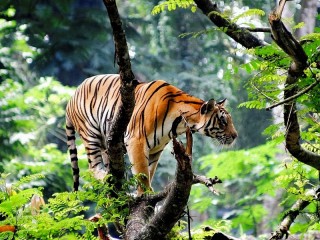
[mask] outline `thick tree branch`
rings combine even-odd
[[[164,203],[156,214],[152,216],[156,202],[148,203],[145,201],[138,199],[138,201],[132,209],[128,222],[126,239],[137,239],[141,240],[146,239],[163,239],[166,234],[171,230],[174,225],[181,217],[185,209],[189,196],[193,180],[193,176],[191,164],[191,156],[187,154],[185,149],[181,143],[179,143],[174,137],[173,142],[173,146],[176,160],[178,162],[174,181],[168,189],[167,196]],[[192,137],[189,130],[189,136],[186,137],[188,142]],[[151,197],[152,200],[160,200]],[[186,146],[190,146],[189,142]],[[146,199],[148,199],[147,195]]]
[[[269,15],[269,20],[272,31],[272,36],[275,41],[293,60],[290,66],[286,80],[284,94],[284,99],[294,99],[284,104],[284,121],[287,129],[286,140],[286,147],[291,154],[298,160],[308,165],[320,170],[320,156],[303,148],[300,143],[300,128],[297,115],[296,103],[294,96],[296,96],[298,91],[297,82],[299,78],[303,75],[303,71],[308,67],[307,56],[299,43],[285,27],[281,20],[281,13],[286,1],[282,0],[278,8]]]
[[[221,12],[217,6],[218,5],[214,4],[209,0],[196,0],[194,1],[199,9],[217,26],[222,29],[225,29],[225,33],[230,37],[243,46],[250,49],[251,48],[259,47],[264,45],[263,41],[259,40],[258,38],[251,34],[249,30],[248,29],[239,27],[237,24],[233,23],[228,19],[221,16]]]
[[[277,230],[274,232],[269,240],[273,240],[282,239],[285,235],[287,239],[289,234],[288,230],[289,230],[291,225],[304,208],[308,206],[311,202],[311,200],[303,200],[299,199],[291,208],[283,219]],[[312,196],[314,200],[319,200],[320,189],[319,187],[315,190],[316,191],[312,190],[307,193],[307,196]]]
[[[109,137],[106,142],[107,147],[106,151],[107,159],[109,162],[110,172],[114,178],[117,189],[120,189],[122,185],[121,181],[124,180],[125,167],[124,160],[124,149],[125,149],[123,141],[124,137],[124,133],[129,122],[134,108],[134,99],[135,77],[131,69],[131,66],[127,43],[125,35],[115,0],[103,0],[108,13],[113,32],[117,62],[119,69],[121,80],[120,92],[121,96],[122,104],[114,122],[112,124]]]

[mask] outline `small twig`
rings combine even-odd
[[[276,101],[270,97],[263,92],[259,89],[251,82],[250,82],[253,87],[258,93],[262,95],[266,98],[274,102]]]
[[[248,27],[246,28],[242,28],[251,32],[271,32],[271,29],[267,27],[260,27],[252,28]]]
[[[216,176],[213,178],[209,178],[205,176],[201,175],[198,175],[194,174],[193,180],[193,184],[195,184],[199,183],[203,184],[214,194],[219,195],[219,191],[218,193],[213,187],[213,185],[220,183],[222,183],[222,181]]]
[[[316,79],[316,81],[301,91],[294,95],[285,99],[282,101],[268,107],[265,109],[268,111],[278,106],[291,101],[297,98],[311,90],[320,83],[319,79]]]
[[[280,0],[279,3],[279,5],[276,11],[276,12],[279,17],[280,18],[281,18],[284,7],[286,3],[286,0]]]
[[[191,220],[190,213],[188,205],[187,206],[187,212],[188,226],[188,232],[189,240],[192,240],[191,229]]]

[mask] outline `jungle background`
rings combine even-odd
[[[192,230],[207,225],[239,237],[250,235],[257,237],[272,232],[280,222],[287,209],[310,189],[318,184],[318,173],[315,169],[296,161],[286,151],[283,143],[285,130],[280,106],[274,111],[265,111],[269,98],[278,99],[285,77],[277,67],[265,71],[264,62],[255,57],[253,53],[243,48],[226,36],[222,29],[217,28],[198,10],[189,4],[181,8],[174,4],[162,8],[158,1],[141,1],[131,0],[118,3],[128,42],[133,71],[141,81],[163,79],[189,93],[205,100],[228,98],[228,106],[239,134],[236,144],[229,148],[223,148],[205,137],[194,135],[193,163],[194,171],[209,176],[217,176],[224,182],[216,187],[220,195],[213,195],[203,186],[193,186],[188,206],[190,210]],[[32,0],[16,1],[2,0],[0,4],[0,156],[1,186],[0,211],[5,225],[13,220],[21,231],[20,236],[32,236],[36,238],[93,237],[95,224],[83,221],[99,210],[87,202],[98,199],[80,199],[65,192],[72,192],[72,173],[64,133],[64,109],[76,86],[89,76],[104,73],[117,73],[117,67],[114,61],[114,45],[112,33],[103,2],[96,0],[68,0],[46,1]],[[216,2],[224,14],[243,26],[267,27],[267,15],[276,4],[274,1],[222,1]],[[299,108],[305,146],[311,151],[319,154],[319,122],[320,90],[318,86],[299,99]],[[320,229],[318,202],[313,201],[298,218],[289,231],[294,234],[302,234]],[[153,183],[155,191],[161,190],[173,177],[176,163],[171,154],[172,150],[170,145],[162,156]],[[48,227],[40,231],[40,225],[32,224],[32,218],[25,206],[36,192],[49,204],[43,210],[48,216],[37,221]],[[293,1],[286,7],[289,14],[285,19],[286,24],[297,34],[304,27],[300,20],[300,14],[304,6],[304,1]],[[314,16],[315,26],[304,40],[313,43],[305,46],[310,60],[319,49],[319,17]],[[87,172],[87,158],[78,138],[81,172]],[[286,68],[290,62],[288,58],[283,57],[267,63]],[[258,32],[259,38],[271,44],[270,32]],[[277,46],[271,45],[267,51],[283,56]],[[311,78],[301,83],[302,88],[311,82]],[[110,217],[106,222],[111,222],[115,219]],[[83,180],[84,192],[87,181]]]

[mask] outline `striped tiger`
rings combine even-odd
[[[190,95],[162,80],[158,80],[147,83],[138,83],[135,89],[135,106],[124,136],[125,147],[131,163],[133,174],[143,173],[146,178],[142,178],[142,182],[147,188],[152,190],[151,183],[162,151],[172,138],[186,132],[187,126],[195,132],[217,139],[220,144],[229,145],[233,143],[237,135],[231,116],[224,107],[225,99],[218,102],[212,99],[206,102],[200,99]],[[103,179],[106,173],[105,169],[108,168],[108,162],[103,156],[106,148],[105,141],[108,136],[111,123],[115,118],[121,104],[120,87],[120,76],[116,74],[94,76],[87,79],[79,86],[68,103],[66,109],[66,128],[67,142],[73,171],[74,191],[78,191],[79,181],[79,171],[77,153],[75,142],[75,132],[78,132],[83,141],[87,154],[90,169],[92,169],[96,178]],[[138,190],[139,195],[143,192],[140,186]]]

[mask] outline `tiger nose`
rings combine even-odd
[[[237,138],[238,136],[237,132],[235,132],[231,134],[231,136],[233,139],[233,140]]]

